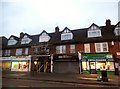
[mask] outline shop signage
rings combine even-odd
[[[113,55],[111,54],[81,54],[82,60],[85,61],[83,60],[94,61],[113,61]]]
[[[0,59],[4,60],[2,61],[7,60],[11,60],[11,57],[0,57]]]
[[[14,60],[19,60],[17,61],[24,60],[31,60],[31,56],[12,56],[11,59]]]
[[[64,54],[62,55],[55,55],[54,57],[54,61],[78,61],[78,55],[70,55]]]
[[[74,59],[57,59],[54,61],[57,61],[62,62],[60,61],[64,62],[62,61],[66,62],[64,61],[68,62],[72,61],[76,62],[78,60]]]
[[[64,55],[62,56],[58,56],[58,58],[72,58],[72,56]]]

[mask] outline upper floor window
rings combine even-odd
[[[17,42],[12,36],[8,41],[8,45],[15,45]]]
[[[22,44],[28,44],[33,40],[31,39],[26,35],[22,38],[21,43]]]
[[[22,55],[22,48],[20,49],[16,49],[16,55],[19,56],[17,55]]]
[[[25,55],[28,55],[28,48],[25,48]]]
[[[66,46],[64,45],[60,45],[62,46],[56,46],[56,54],[65,53],[66,53]]]
[[[90,53],[90,44],[84,44],[84,49],[85,53]]]
[[[70,53],[75,53],[75,45],[70,45]]]
[[[89,28],[88,32],[88,36],[89,38],[92,37],[101,37],[102,35],[101,34],[101,30],[94,24]]]
[[[95,43],[95,51],[98,52],[108,52],[108,43],[106,42],[102,43]]]
[[[68,40],[73,39],[73,35],[71,31],[67,28],[65,28],[61,35],[61,40]]]
[[[10,56],[10,49],[6,49],[8,50],[5,50],[5,56]]]
[[[2,55],[2,49],[0,49],[0,58]]]
[[[48,42],[50,40],[50,36],[44,31],[43,32],[40,36],[39,38],[39,42]]]
[[[115,28],[114,32],[116,36],[120,35],[120,21],[117,26]]]
[[[38,53],[39,49],[40,48],[36,47],[34,49],[33,47],[33,52],[36,53]]]

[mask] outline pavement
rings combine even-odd
[[[97,82],[97,77],[100,75],[96,74],[78,74],[62,73],[46,73],[30,72],[3,72],[2,74],[2,78],[18,79],[24,79],[31,80],[42,81],[46,81],[61,82],[70,83],[85,84],[91,84],[95,85],[94,84],[104,85],[115,86],[119,86],[120,88],[120,76],[116,75],[108,75],[108,82],[98,81]]]

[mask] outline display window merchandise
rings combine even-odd
[[[28,61],[24,62],[12,62],[12,66],[11,71],[28,71],[28,67],[29,69],[28,65]]]
[[[10,58],[12,59],[11,62],[11,71],[22,71],[29,72],[31,69],[30,70],[31,66],[31,56],[15,56]]]

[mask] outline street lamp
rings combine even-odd
[[[35,66],[37,63],[37,61],[34,61]]]

